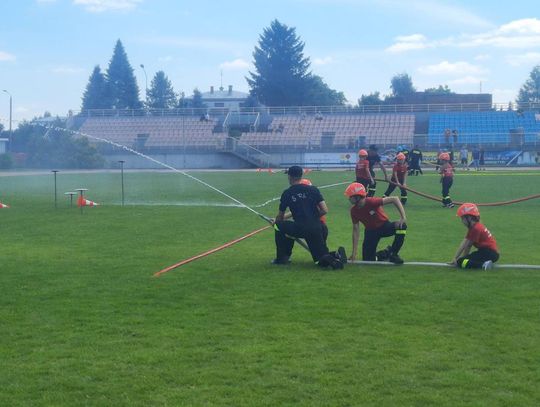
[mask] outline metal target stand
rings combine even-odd
[[[69,196],[70,198],[70,207],[74,206],[73,205],[73,196],[78,194],[76,193],[78,192],[69,191],[64,193],[65,196]]]
[[[79,195],[81,200],[81,202],[84,197],[84,192],[89,190],[85,188],[78,188],[74,190],[79,193]],[[80,205],[80,210],[81,216],[83,213],[83,206],[85,205]]]

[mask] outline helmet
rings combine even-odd
[[[346,189],[344,194],[348,197],[356,196],[356,195],[364,197],[368,194],[367,193],[364,186],[358,182],[354,182],[349,185]]]
[[[444,160],[449,161],[450,159],[450,155],[448,153],[444,152],[440,154],[439,157],[440,160]]]
[[[462,217],[466,215],[470,215],[479,217],[480,213],[477,206],[475,204],[471,203],[464,203],[458,208],[457,215],[458,217]]]
[[[309,179],[303,178],[300,180],[300,184],[306,185],[311,187],[312,183]]]
[[[397,154],[396,157],[397,160],[405,160],[406,158],[404,154],[400,152],[400,153]]]
[[[368,152],[364,149],[360,149],[362,150],[359,150],[358,155],[361,156],[368,156]]]

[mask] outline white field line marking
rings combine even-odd
[[[498,269],[502,268],[507,269],[540,269],[540,265],[513,264],[494,264],[492,269]],[[410,261],[412,262],[406,262],[402,265],[428,266],[435,267],[447,267],[456,268],[446,263],[434,262]],[[357,260],[353,261],[349,261],[348,264],[362,265],[389,266],[401,266],[390,262],[383,261],[379,262],[375,261],[366,261]],[[466,270],[473,271],[479,269],[464,269],[458,268],[460,270]]]

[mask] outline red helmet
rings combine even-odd
[[[400,153],[397,154],[396,157],[397,160],[405,160],[406,158],[404,154],[400,152]]]
[[[450,155],[446,152],[444,152],[439,155],[439,159],[442,160],[450,161]]]
[[[309,179],[303,178],[300,180],[300,184],[306,185],[308,186],[312,186],[312,182]]]
[[[480,213],[477,206],[475,204],[471,203],[464,203],[458,208],[457,215],[458,217],[462,217],[466,215],[476,216],[479,217]]]
[[[359,156],[368,156],[368,152],[364,149],[360,149],[358,153]]]
[[[367,193],[364,186],[358,182],[354,182],[349,185],[346,189],[344,193],[347,197],[358,196],[364,197],[368,194]]]

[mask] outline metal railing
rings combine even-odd
[[[214,116],[226,116],[229,112],[248,113],[256,113],[274,115],[287,115],[346,114],[385,113],[445,112],[506,111],[515,111],[540,110],[540,102],[526,104],[504,103],[459,103],[437,104],[410,104],[343,106],[294,106],[272,107],[241,107],[236,109],[208,107],[198,108],[152,109],[92,109],[73,112],[74,115],[86,117],[143,117],[147,116],[160,117],[190,116],[203,115],[207,113]]]
[[[253,146],[248,144],[241,141],[236,138],[229,136],[224,136],[225,141],[221,147],[222,151],[231,152],[239,156],[244,158],[253,163],[265,168],[270,168],[272,163],[272,156],[269,154]]]

